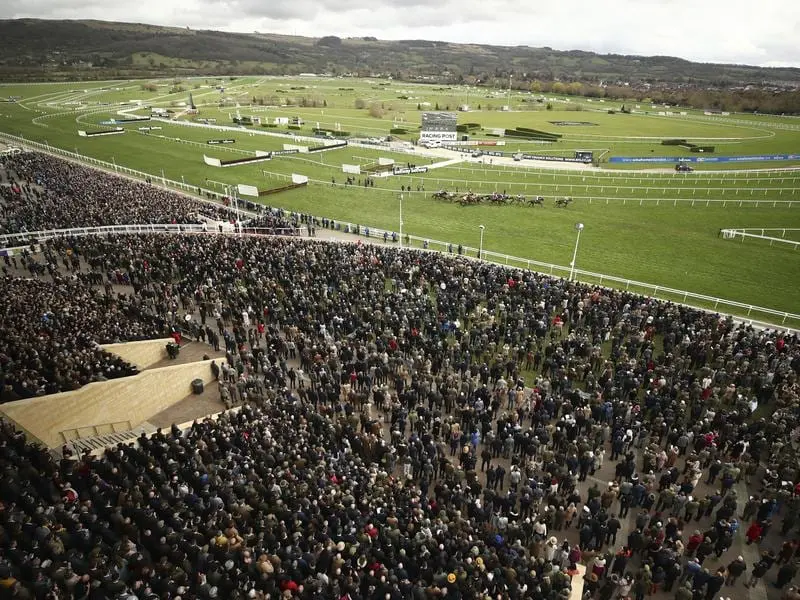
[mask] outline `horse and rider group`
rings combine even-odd
[[[496,192],[488,194],[477,194],[471,191],[464,194],[445,190],[441,190],[432,194],[433,199],[445,200],[451,202],[456,202],[463,206],[487,203],[502,205],[518,204],[526,206],[544,206],[544,197],[540,196],[527,197],[520,194],[516,195],[512,195]],[[566,207],[572,202],[572,198],[568,197],[556,198],[554,205],[557,207]]]

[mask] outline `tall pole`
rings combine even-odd
[[[483,258],[483,242],[485,226],[482,224],[479,226],[480,230],[480,237],[479,250],[479,254],[478,258],[481,259]]]
[[[573,256],[572,261],[570,265],[570,275],[569,280],[573,282],[574,276],[575,268],[578,249],[580,239],[580,235],[584,227],[584,223],[577,223],[575,226],[577,233]]]
[[[238,198],[238,190],[236,187],[232,186],[236,214],[237,224],[237,232],[240,236],[242,233],[242,224],[241,215]]]
[[[399,240],[400,248],[404,247],[403,246],[403,219],[402,210],[403,194],[400,194],[399,199],[399,215],[400,219],[399,224]]]

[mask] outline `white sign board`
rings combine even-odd
[[[258,197],[258,190],[255,186],[243,184],[238,184],[238,191],[241,196],[245,196]]]

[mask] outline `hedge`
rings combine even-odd
[[[519,129],[506,129],[504,132],[506,137],[520,138],[534,140],[555,142],[562,136],[558,136],[541,132],[528,131]]]
[[[408,130],[404,128],[391,128],[389,131],[390,134],[400,135],[407,134]]]
[[[687,145],[687,141],[684,139],[669,139],[661,141],[661,144],[666,146],[677,145],[675,146]]]
[[[535,134],[541,136],[552,137],[557,139],[562,137],[562,135],[543,131],[530,128],[522,127],[517,127],[516,130],[518,131]]]

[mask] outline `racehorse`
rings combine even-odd
[[[563,197],[565,198],[560,198],[555,200],[555,206],[558,207],[566,207],[572,202],[572,198],[568,197]]]
[[[531,206],[544,206],[544,198],[541,196],[536,196],[527,201],[527,204]]]

